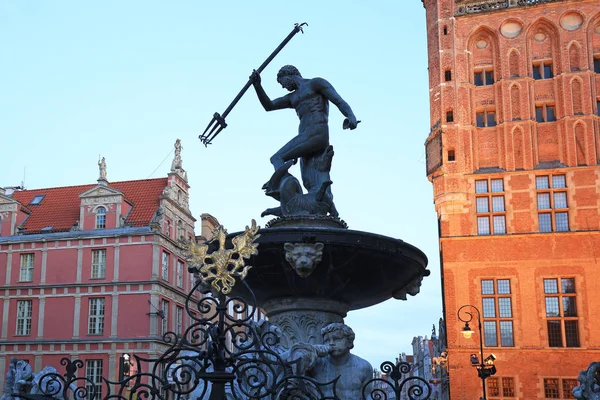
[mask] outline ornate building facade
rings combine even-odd
[[[85,376],[98,383],[97,388],[102,391],[100,377],[117,380],[123,356],[155,357],[165,349],[161,342],[162,335],[169,330],[180,335],[191,322],[185,310],[185,299],[194,284],[194,276],[188,272],[181,240],[208,240],[218,221],[209,214],[202,214],[202,234],[197,237],[194,231],[196,221],[189,208],[187,174],[182,167],[180,143],[178,139],[170,174],[164,178],[116,182],[108,182],[104,158],[99,163],[99,177],[96,184],[28,190],[0,191],[0,281],[4,285],[0,294],[0,382],[4,380],[11,357],[28,361],[35,372],[49,364],[62,372],[61,357],[83,360]]]
[[[571,392],[579,371],[600,357],[599,300],[600,281],[596,278],[600,262],[600,8],[597,0],[422,0],[426,9],[429,62],[430,115],[431,129],[426,141],[427,175],[433,185],[435,206],[438,216],[451,400],[480,399],[483,384],[470,364],[470,355],[479,353],[479,334],[483,335],[484,353],[496,355],[497,374],[486,380],[487,399],[573,398]],[[460,334],[464,324],[457,319],[458,308],[467,304],[475,305],[480,312],[483,333],[477,330],[477,317],[471,325],[476,332],[470,340]]]

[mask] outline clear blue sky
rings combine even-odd
[[[429,128],[425,11],[420,0],[336,1],[144,1],[0,1],[0,186],[20,185],[25,171],[25,186],[29,189],[94,183],[98,176],[98,155],[106,157],[109,182],[167,176],[176,137],[183,143],[183,166],[188,172],[191,189],[191,209],[196,217],[205,212],[214,215],[230,232],[242,229],[253,217],[263,226],[270,218],[260,219],[261,211],[276,204],[259,189],[272,173],[269,157],[297,132],[297,119],[293,110],[265,113],[251,89],[227,118],[228,126],[208,149],[197,140],[215,111],[222,112],[245,83],[253,68],[257,68],[299,21],[309,23],[304,35],[297,35],[263,73],[263,85],[272,99],[286,93],[275,81],[276,72],[283,64],[295,64],[305,77],[320,76],[330,81],[362,122],[356,131],[342,131],[343,116],[331,106],[331,141],[335,149],[332,172],[333,190],[339,212],[350,228],[401,238],[426,252],[432,275],[424,281],[420,294],[405,301],[390,301],[371,308],[351,312],[346,321],[357,333],[355,353],[369,360],[376,367],[386,359],[393,360],[401,352],[411,353],[412,336],[429,334],[441,315],[441,302],[436,218],[430,185],[425,176],[424,144]]]

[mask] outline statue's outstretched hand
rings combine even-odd
[[[254,69],[251,75],[250,74],[249,80],[254,84],[260,84],[261,82],[261,77],[259,72],[255,70]]]
[[[362,121],[358,121],[357,122],[356,117],[352,116],[343,120],[343,129],[349,129],[351,130],[356,129],[357,125]]]

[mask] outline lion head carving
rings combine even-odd
[[[299,276],[303,277],[307,277],[312,273],[314,269],[322,259],[324,244],[320,243],[308,244],[310,243],[285,243],[284,246],[286,259]]]

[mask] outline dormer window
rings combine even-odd
[[[29,204],[30,205],[39,205],[43,199],[44,199],[45,195],[36,195],[31,201]]]
[[[98,229],[105,229],[106,227],[106,208],[101,206],[97,208],[95,212],[96,214],[96,224],[95,228]]]

